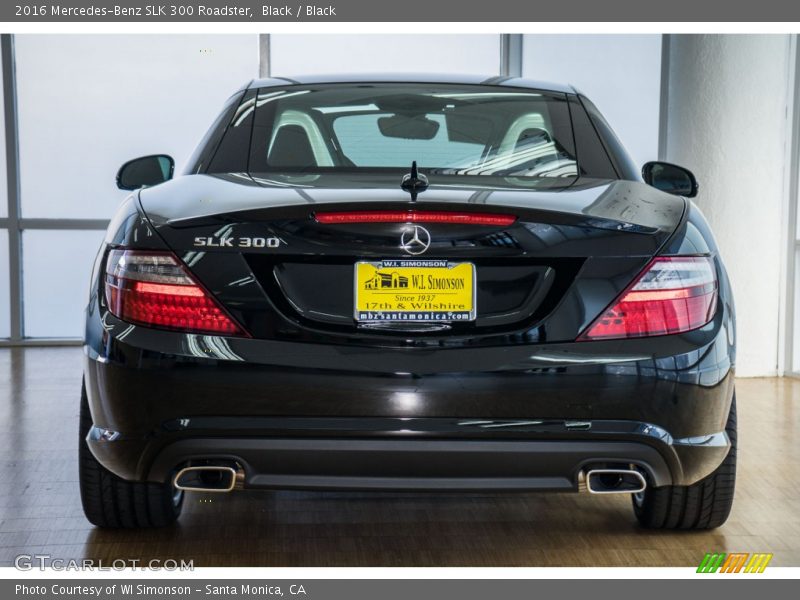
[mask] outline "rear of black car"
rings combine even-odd
[[[180,510],[181,490],[228,491],[239,488],[441,490],[537,490],[632,494],[637,515],[646,526],[704,528],[722,524],[731,506],[735,432],[733,397],[734,313],[727,277],[707,225],[691,201],[645,186],[593,105],[570,89],[534,89],[527,81],[467,83],[353,81],[294,83],[268,79],[235,94],[180,178],[133,194],[115,217],[95,266],[87,319],[82,471],[84,505],[91,521],[104,526],[159,525],[173,520]],[[103,499],[102,482],[117,490],[114,502]]]

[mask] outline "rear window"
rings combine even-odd
[[[260,90],[256,98],[254,123],[250,143],[249,171],[256,173],[281,172],[350,172],[364,170],[408,170],[413,160],[428,174],[531,177],[574,177],[579,173],[566,95],[496,87],[416,84],[331,84],[323,85]]]

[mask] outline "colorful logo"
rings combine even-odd
[[[773,557],[773,553],[756,553],[752,554],[746,553],[706,553],[696,572],[701,573],[763,573],[766,568]]]

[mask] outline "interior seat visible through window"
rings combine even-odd
[[[305,129],[299,125],[284,125],[279,128],[269,152],[268,159],[269,164],[274,167],[305,167],[318,166],[309,137]]]

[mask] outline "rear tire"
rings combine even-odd
[[[705,478],[694,484],[687,486],[666,486],[658,488],[648,488],[644,493],[633,495],[634,511],[638,520],[644,527],[654,529],[674,529],[697,530],[711,529],[721,526],[727,519],[731,510],[734,496],[736,473],[737,445],[737,430],[736,399],[734,393],[726,428],[731,445],[728,455],[719,467]]]
[[[79,478],[81,498],[84,512],[88,520],[96,526],[106,528],[137,528],[162,527],[173,523],[178,517],[181,511],[183,494],[175,491],[170,482],[162,484],[143,482],[132,482],[124,480],[108,470],[99,463],[92,454],[85,439],[93,424],[89,408],[85,385],[83,383],[81,394],[79,438]]]

